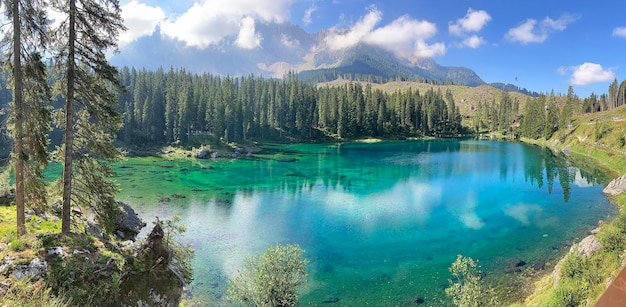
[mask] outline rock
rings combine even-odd
[[[36,276],[40,276],[44,274],[47,269],[47,261],[42,261],[38,258],[33,258],[28,265],[18,265],[15,269],[12,274],[16,279],[20,280],[24,278],[30,278]]]
[[[296,162],[298,160],[295,158],[278,158],[277,161],[280,162],[284,162],[288,163],[292,162]]]
[[[565,146],[561,149],[561,151],[562,153],[568,156],[571,154],[571,145],[567,145]]]
[[[540,271],[545,269],[545,261],[539,261],[533,265],[533,269],[537,270],[535,271]]]
[[[327,299],[321,302],[324,304],[331,304],[336,303],[340,301],[340,299],[336,297],[332,297]]]
[[[181,199],[186,198],[186,196],[181,194],[172,194],[171,196],[172,198]]]
[[[162,197],[164,198],[160,198],[159,201],[159,202],[163,203],[167,203],[171,201],[171,199],[167,197]]]
[[[146,239],[145,243],[140,247],[136,258],[138,259],[143,266],[151,269],[144,272],[136,272],[130,275],[122,282],[121,287],[122,291],[127,294],[123,299],[123,306],[178,306],[182,298],[184,282],[178,274],[172,269],[173,265],[172,252],[164,241],[165,234],[158,220],[153,229]]]
[[[526,262],[518,258],[513,258],[509,260],[507,268],[505,270],[506,273],[511,273],[520,272],[522,267],[526,265]]]
[[[208,159],[210,157],[211,153],[210,151],[206,150],[199,150],[196,155],[196,158],[199,159]]]
[[[626,174],[623,175],[613,180],[606,186],[603,190],[604,193],[609,195],[614,196],[618,195],[626,191]]]
[[[58,247],[52,247],[52,248],[48,250],[48,255],[58,255],[62,257],[62,258],[66,258],[68,255],[62,248],[61,246],[56,246]]]
[[[578,245],[577,251],[585,258],[589,258],[602,249],[601,243],[600,242],[598,238],[594,235],[590,235],[583,239]]]
[[[115,222],[115,229],[119,236],[120,231],[123,234],[119,237],[126,239],[134,239],[136,236],[146,224],[128,204],[121,202],[117,202],[120,206],[120,213],[117,218]]]
[[[15,257],[7,256],[6,255],[0,264],[0,275],[5,276],[7,276],[15,267],[14,260],[15,262]]]

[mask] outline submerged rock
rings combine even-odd
[[[505,272],[507,273],[511,273],[520,272],[522,267],[526,265],[526,262],[518,258],[513,258],[508,261],[507,269],[506,267]]]
[[[603,189],[603,193],[613,196],[619,195],[620,194],[626,191],[626,174],[623,175],[613,180]]]
[[[337,303],[341,300],[340,299],[336,297],[332,297],[327,299],[321,302],[324,304],[330,304]]]

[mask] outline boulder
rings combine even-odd
[[[20,280],[25,278],[29,278],[42,275],[46,272],[47,268],[47,262],[43,261],[38,258],[33,258],[28,265],[17,265],[15,269],[12,274],[16,279]]]
[[[578,245],[577,250],[583,257],[588,258],[592,257],[595,253],[601,250],[602,248],[601,244],[598,238],[594,235],[589,235],[581,241]]]
[[[604,193],[609,195],[614,196],[618,195],[626,191],[626,174],[623,175],[613,180],[605,187],[603,191]]]
[[[196,155],[196,158],[199,159],[207,159],[209,158],[211,153],[207,150],[199,150]]]
[[[128,239],[134,239],[136,236],[146,224],[129,205],[120,201],[118,203],[120,206],[120,213],[117,218],[115,222],[115,228],[116,232],[121,238]]]

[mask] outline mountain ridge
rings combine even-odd
[[[253,49],[244,49],[236,46],[236,35],[203,49],[186,46],[181,42],[162,37],[158,28],[151,36],[143,37],[127,46],[119,53],[112,56],[112,63],[119,66],[129,66],[154,70],[160,67],[180,67],[195,73],[210,73],[220,75],[246,75],[253,74],[281,78],[288,73],[298,73],[301,79],[316,82],[327,82],[339,78],[375,82],[379,83],[391,81],[413,81],[476,86],[487,84],[471,68],[457,66],[440,66],[433,58],[422,58],[414,63],[407,63],[394,54],[379,47],[362,43],[352,47],[336,50],[326,47],[326,41],[331,32],[324,30],[314,33],[309,33],[297,25],[286,23],[257,23],[256,30],[262,38],[258,47]],[[516,91],[516,87],[506,86],[507,90]]]

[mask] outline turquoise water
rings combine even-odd
[[[450,277],[447,269],[459,253],[479,260],[488,278],[503,275],[512,258],[523,259],[529,267],[539,263],[552,263],[568,249],[567,242],[580,239],[601,220],[611,216],[615,209],[601,193],[602,187],[588,174],[546,150],[520,144],[476,141],[402,141],[371,144],[307,144],[267,147],[264,152],[296,158],[295,162],[282,162],[267,158],[181,161],[152,158],[131,158],[117,168],[122,191],[120,198],[134,206],[146,221],[178,214],[188,229],[183,240],[197,249],[194,263],[195,281],[189,286],[193,297],[207,305],[224,305],[228,279],[235,276],[245,257],[256,254],[273,244],[297,243],[306,250],[309,277],[301,298],[302,305],[318,305],[330,300],[341,306],[361,306],[412,305],[418,298],[430,306],[450,305],[444,291]]]

